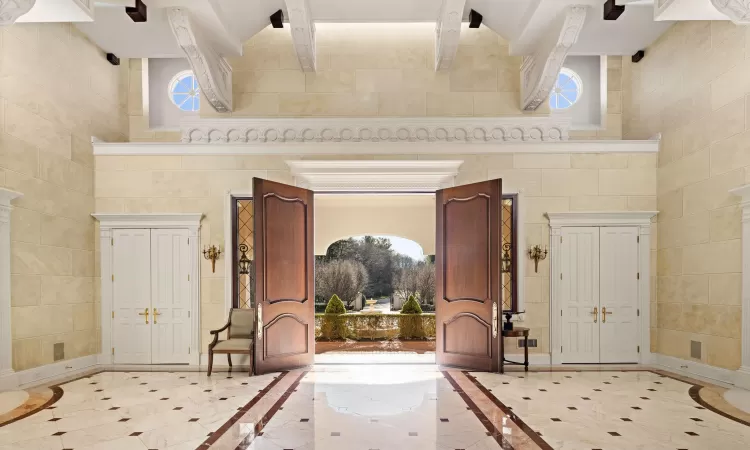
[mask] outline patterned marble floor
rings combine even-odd
[[[744,424],[720,415],[710,403],[721,403],[726,390],[713,386],[694,386],[694,382],[646,371],[565,371],[495,374],[440,370],[435,365],[318,365],[310,369],[253,377],[242,374],[215,373],[210,379],[203,373],[175,372],[104,372],[59,385],[61,396],[48,401],[34,415],[0,424],[0,450],[99,450],[196,449],[243,450],[313,450],[376,450],[600,449],[750,449],[750,423]],[[23,394],[3,394],[6,406],[22,401]]]

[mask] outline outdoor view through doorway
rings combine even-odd
[[[437,326],[436,315],[436,257],[436,208],[440,208],[434,193],[403,193],[381,194],[359,193],[314,193],[313,232],[308,244],[314,256],[311,272],[314,292],[314,310],[314,332],[310,337],[314,346],[316,363],[435,363]],[[255,281],[257,244],[265,242],[265,246],[273,244],[256,233],[257,225],[267,219],[256,217],[260,212],[253,198],[232,198],[233,209],[231,221],[233,254],[232,307],[256,309],[256,293],[260,284]],[[502,255],[502,265],[513,268],[498,274],[502,311],[516,308],[515,241],[516,197],[505,194],[502,199]],[[447,200],[446,209],[452,202],[462,208],[463,201],[457,197]],[[460,212],[457,224],[476,214]]]

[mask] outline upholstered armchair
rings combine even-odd
[[[231,354],[246,354],[250,355],[250,376],[253,372],[253,360],[252,362],[255,321],[255,314],[254,309],[231,309],[228,321],[222,328],[210,331],[213,336],[213,340],[209,345],[208,377],[212,374],[213,357],[214,353],[227,354],[229,369],[231,373],[232,365]],[[219,340],[219,334],[226,330],[227,332],[227,340]]]

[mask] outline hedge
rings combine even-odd
[[[435,338],[436,332],[436,322],[434,314],[316,314],[315,322],[316,326],[315,332],[316,340],[342,340],[346,339],[359,340],[378,340],[399,338],[404,339],[426,339]]]

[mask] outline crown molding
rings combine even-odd
[[[100,222],[100,231],[108,231],[115,228],[186,228],[195,230],[199,229],[203,213],[141,213],[137,214],[115,213],[95,213],[91,215]]]
[[[569,50],[577,40],[586,18],[587,6],[569,6],[565,11],[560,28],[554,29],[551,33],[540,38],[532,55],[524,57],[521,69],[521,108],[525,111],[534,111],[547,99],[556,81]]]
[[[450,69],[455,58],[460,40],[461,26],[466,0],[443,0],[436,25],[435,58],[435,71]]]
[[[652,217],[657,215],[659,211],[583,211],[581,212],[548,212],[545,214],[549,220],[550,228],[556,228],[566,226],[650,226]]]
[[[167,19],[179,46],[183,49],[193,72],[197,79],[203,95],[217,112],[232,112],[232,68],[225,59],[219,54],[210,41],[206,39],[190,18],[190,14],[187,9],[174,7],[167,10]]]
[[[395,142],[422,144],[429,142],[450,142],[480,144],[524,142],[557,142],[567,140],[571,122],[569,117],[535,116],[519,116],[521,117],[463,118],[289,118],[254,118],[240,119],[228,118],[206,119],[187,119],[181,122],[182,143],[242,143],[259,144],[292,142],[307,143],[324,142],[328,143]]]
[[[286,162],[295,178],[297,186],[303,187],[317,191],[376,192],[430,192],[454,185],[454,180],[463,161],[458,160],[291,160]]]
[[[6,26],[11,25],[16,22],[17,19],[30,11],[35,4],[37,0],[0,0],[0,26]]]

